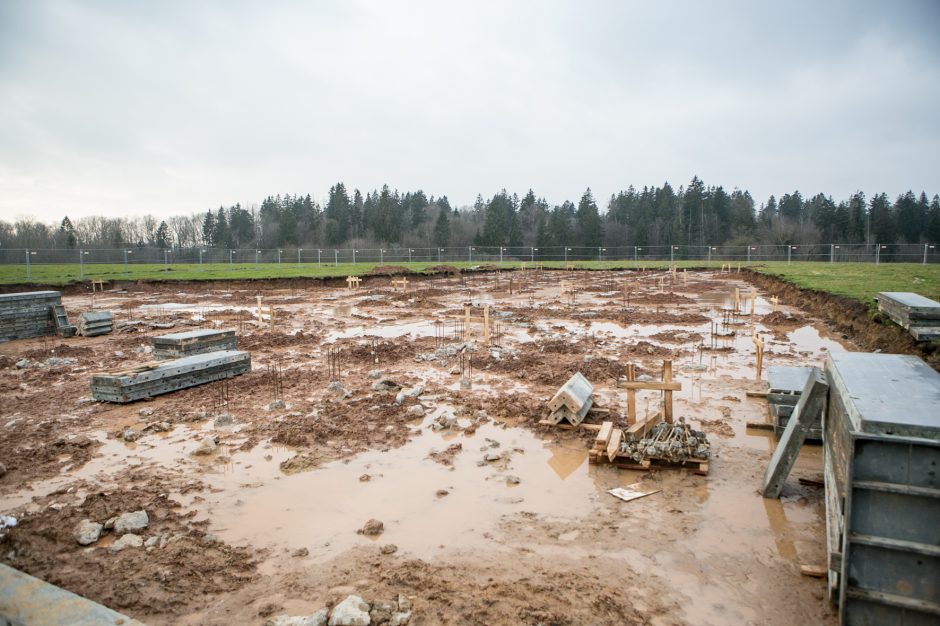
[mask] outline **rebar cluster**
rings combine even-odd
[[[660,423],[652,427],[645,437],[637,441],[631,437],[621,443],[621,452],[627,455],[635,461],[640,462],[647,458],[656,458],[663,459],[673,462],[682,462],[691,458],[706,459],[710,456],[710,445],[704,432],[692,429],[681,417],[678,422],[673,424]]]

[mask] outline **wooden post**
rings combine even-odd
[[[664,405],[663,409],[664,421],[667,423],[673,423],[673,392],[667,388],[664,392]],[[669,384],[673,382],[672,377],[672,360],[665,360],[663,363],[663,383]]]
[[[636,409],[636,390],[628,387],[627,392],[627,406],[628,424],[632,425],[637,422]],[[635,365],[631,363],[627,367],[627,382],[635,382]]]
[[[755,287],[751,287],[751,314],[752,321],[755,315],[756,307],[756,298],[757,296]]]
[[[263,321],[262,313],[262,296],[258,294],[257,299],[257,316],[259,324]]]
[[[734,312],[737,314],[741,309],[741,305],[740,290],[739,288],[735,288],[734,303]]]
[[[465,303],[464,308],[465,319],[464,328],[464,341],[467,341],[472,335],[470,328],[471,319],[470,314],[470,305]]]
[[[483,325],[484,341],[489,345],[490,338],[489,305],[485,305],[484,310]]]
[[[685,286],[689,285],[688,284],[688,280],[687,269],[684,269],[683,272],[683,281]]]
[[[752,340],[755,345],[757,361],[756,364],[756,376],[759,381],[761,379],[762,371],[762,366],[764,347],[764,340],[756,333],[752,336]]]

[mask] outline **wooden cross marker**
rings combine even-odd
[[[662,416],[667,423],[672,423],[673,417],[673,392],[681,391],[681,384],[673,380],[672,373],[672,360],[664,360],[663,365],[663,378],[661,382],[643,382],[635,381],[635,372],[632,365],[628,365],[627,381],[621,384],[628,391],[628,419],[633,424],[638,423],[635,405],[635,394],[631,401],[631,393],[640,390],[664,391]],[[633,414],[631,418],[631,403]],[[634,380],[630,380],[632,376]]]
[[[356,276],[348,276],[346,280],[348,288],[349,289],[359,288],[361,281],[360,277]]]
[[[408,290],[408,285],[409,283],[407,277],[400,278],[393,278],[391,281],[392,287],[395,289],[400,289],[403,294],[406,294]]]
[[[757,295],[755,287],[751,287],[751,311],[750,315],[752,320],[753,320],[756,310],[756,301]]]
[[[773,308],[773,312],[776,312],[778,309],[779,300],[778,296],[773,296],[772,298]]]

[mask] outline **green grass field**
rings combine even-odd
[[[186,264],[170,265],[167,272],[162,264],[129,264],[126,273],[124,264],[87,264],[80,270],[78,264],[32,265],[29,280],[23,265],[0,266],[0,284],[21,285],[28,289],[30,284],[56,286],[79,282],[81,273],[85,281],[96,279],[111,281],[138,280],[227,280],[285,278],[332,278],[367,274],[377,263],[342,263],[338,265],[307,263],[233,264]],[[759,272],[774,276],[800,287],[837,294],[872,304],[874,296],[881,291],[913,291],[940,301],[940,265],[902,264],[838,264],[807,262],[767,262],[741,265]],[[640,261],[579,261],[570,263],[576,268],[600,270],[604,269],[667,268],[668,262]],[[721,262],[679,261],[677,267],[684,268],[720,267]],[[415,272],[422,272],[440,264],[436,262],[400,263]],[[532,264],[507,261],[501,266],[497,263],[490,264],[508,269]],[[481,265],[464,262],[448,263],[442,264],[464,269]],[[545,262],[544,267],[563,268],[564,262]]]

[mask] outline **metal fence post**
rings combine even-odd
[[[79,249],[79,253],[80,275],[80,280],[84,280],[83,261],[83,249]],[[925,254],[925,260],[926,258],[926,252]]]
[[[26,258],[26,272],[27,280],[31,280],[30,256],[30,251],[27,247],[25,254]]]
[[[880,244],[876,243],[875,246],[876,250],[875,259],[876,265],[880,264],[880,248],[881,248]]]

